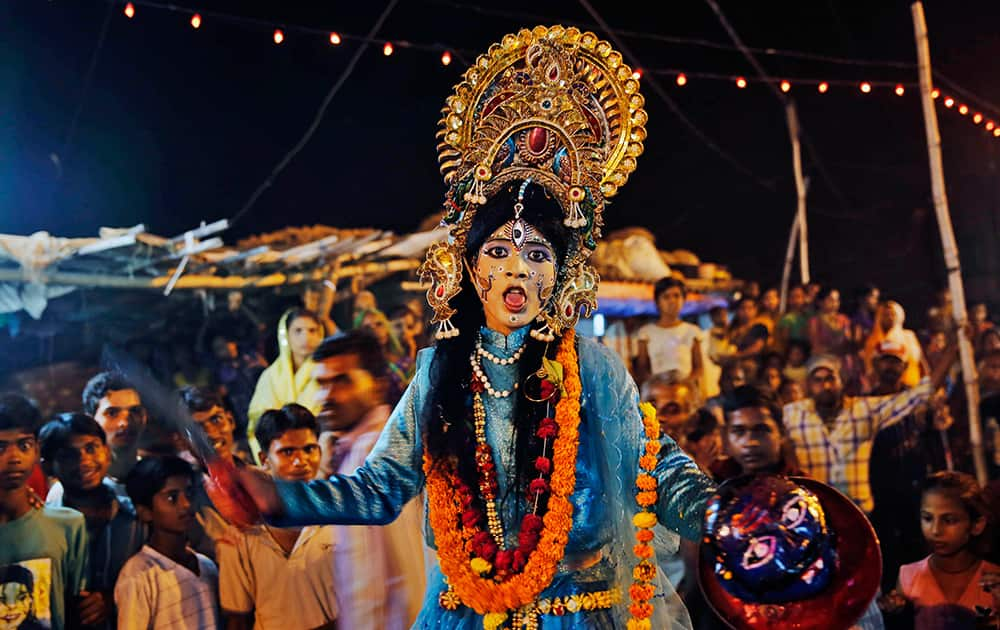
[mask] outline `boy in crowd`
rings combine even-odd
[[[102,372],[93,377],[84,388],[82,399],[84,413],[94,418],[105,433],[111,456],[111,462],[108,473],[119,495],[125,495],[124,480],[138,460],[138,446],[141,435],[147,424],[148,416],[138,391],[119,374],[112,372]],[[55,497],[50,493],[50,497],[57,499],[62,490],[52,489],[57,492]]]
[[[676,370],[681,379],[690,382],[693,388],[700,393],[700,385],[702,377],[702,355],[703,335],[701,329],[680,319],[686,296],[686,288],[683,282],[671,277],[664,277],[654,284],[654,298],[659,314],[658,320],[641,327],[637,333],[638,347],[634,372],[638,381],[642,381],[653,375]]]
[[[248,530],[235,533],[218,547],[221,606],[227,618],[227,630],[265,630],[285,628],[335,629],[338,607],[331,550],[335,548],[335,529],[331,526],[313,526],[302,528],[279,528],[260,524]],[[289,404],[279,410],[267,410],[259,419],[256,436],[261,448],[259,458],[263,466],[274,478],[289,481],[307,481],[314,478],[318,470],[321,456],[316,419],[308,409],[296,404]]]
[[[50,627],[56,630],[78,626],[85,621],[89,621],[94,599],[84,590],[86,585],[87,545],[84,516],[69,508],[46,506],[40,509],[33,507],[31,494],[27,486],[28,477],[39,460],[37,433],[41,420],[39,410],[27,399],[17,394],[5,394],[0,397],[0,542],[0,573],[5,592],[15,590],[15,602],[0,620],[13,628],[36,621],[38,627]]]
[[[94,418],[81,413],[64,413],[44,425],[39,434],[42,465],[46,473],[61,479],[64,492],[59,501],[47,502],[48,506],[73,508],[84,515],[89,545],[89,567],[86,583],[91,595],[81,611],[81,622],[96,628],[115,628],[116,617],[113,604],[113,591],[119,572],[127,560],[140,549],[145,539],[145,531],[137,519],[131,502],[116,495],[113,481],[107,475],[111,459],[104,432]]]
[[[179,390],[180,397],[193,419],[200,426],[219,458],[231,458],[236,465],[242,465],[244,461],[237,453],[236,448],[235,433],[237,425],[233,415],[228,409],[222,397],[214,388],[187,386]],[[201,482],[201,477],[196,475],[191,495],[191,499],[196,517],[192,522],[188,534],[188,542],[194,550],[215,560],[218,541],[228,536],[231,529],[212,504]],[[196,462],[195,468],[200,468]]]
[[[126,487],[140,519],[150,527],[150,539],[122,568],[114,592],[115,602],[118,608],[118,630],[168,628],[197,630],[218,627],[217,594],[218,573],[215,565],[209,558],[194,551],[188,546],[187,534],[195,515],[191,499],[194,472],[189,463],[175,456],[145,458],[134,467],[126,481]]]
[[[712,471],[714,477],[719,481],[745,474],[774,473],[790,475],[799,474],[790,457],[785,457],[783,426],[781,420],[781,409],[773,392],[751,385],[744,385],[736,388],[724,403],[725,419],[725,448],[729,458],[717,460],[717,465]]]

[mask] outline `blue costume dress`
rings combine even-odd
[[[540,594],[541,599],[619,589],[622,602],[613,608],[539,617],[539,627],[544,630],[578,628],[591,629],[624,628],[628,615],[628,588],[636,558],[631,554],[635,530],[631,519],[639,509],[634,497],[638,461],[645,445],[637,389],[621,362],[610,350],[588,338],[578,337],[582,395],[575,491],[571,496],[574,517],[564,556],[551,585]],[[416,374],[364,465],[351,475],[309,482],[276,482],[285,510],[273,523],[280,526],[301,526],[309,524],[386,524],[396,518],[404,504],[422,492],[424,484],[422,461],[424,438],[420,410],[429,396],[431,348],[420,352]],[[663,437],[656,475],[659,483],[659,500],[655,510],[661,524],[690,540],[699,540],[706,503],[715,490],[713,484],[669,437]],[[512,478],[503,473],[514,470],[513,398],[485,397],[488,441],[498,459],[499,497],[506,497]],[[482,629],[483,617],[464,605],[451,612],[439,606],[438,597],[446,588],[440,569],[435,566],[428,578],[428,591],[414,628]],[[651,621],[654,629],[691,627],[685,610],[668,582],[660,578]],[[506,336],[483,327],[481,331],[484,348],[504,359],[523,344],[528,326]],[[517,376],[517,365],[500,365],[485,361],[483,368],[494,388],[511,389]],[[510,547],[517,546],[517,510],[513,499],[499,502],[506,541]],[[433,532],[425,520],[424,534],[428,545],[434,549]]]

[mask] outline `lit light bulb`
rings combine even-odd
[[[446,50],[443,53],[441,57],[441,63],[446,66],[447,66],[451,63],[452,59],[450,52]]]
[[[743,77],[738,77],[736,80],[736,84],[738,88],[742,89],[746,87],[747,87],[747,82],[745,78]]]
[[[955,103],[954,99],[950,97],[946,97],[944,101],[944,105],[949,108],[953,107],[954,103]]]
[[[677,76],[676,81],[677,85],[679,86],[683,86],[687,84],[688,80],[685,74],[682,73]]]
[[[329,40],[331,45],[337,45],[341,44],[342,40],[340,35],[336,32],[331,32],[329,36]]]
[[[284,35],[282,29],[275,29],[273,35],[273,40],[275,44],[281,44],[284,40]]]
[[[829,90],[829,86],[827,82],[821,82],[818,86],[817,90],[821,93],[825,93]]]
[[[898,96],[903,96],[905,92],[905,88],[902,84],[898,84],[895,88],[895,94]]]
[[[940,91],[936,88],[931,91],[932,100],[933,99],[938,99],[940,95]]]
[[[866,94],[871,92],[872,88],[871,84],[868,82],[863,82],[860,84],[860,88],[861,92],[866,93]]]
[[[390,56],[394,53],[394,48],[391,42],[386,42],[383,48],[383,52],[384,56]]]
[[[996,137],[1000,137],[1000,128],[996,128],[995,130],[994,128],[993,135]]]
[[[632,79],[637,80],[641,79],[642,75],[642,70],[640,69],[636,69],[632,74]]]
[[[973,123],[977,125],[981,123],[983,119],[983,117],[981,113],[975,113],[973,117]]]
[[[201,18],[200,14],[195,13],[192,17],[190,21],[192,28],[196,29],[200,28],[201,24]]]
[[[965,115],[968,113],[969,109],[966,104],[961,104],[958,110],[961,115]]]
[[[989,130],[993,130],[996,124],[992,121],[988,121],[985,126],[985,127],[989,132]]]
[[[786,93],[790,91],[791,87],[791,85],[789,81],[785,80],[781,82],[780,87],[781,91]]]
[[[124,13],[128,19],[132,19],[135,14],[135,10],[134,5],[129,1],[124,8]]]

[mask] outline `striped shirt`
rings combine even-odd
[[[115,602],[118,608],[118,630],[212,630],[219,627],[219,615],[217,607],[218,573],[216,566],[210,559],[194,552],[198,562],[198,574],[166,557],[147,544],[122,567],[114,592]]]
[[[894,395],[861,397],[844,397],[842,409],[828,427],[816,411],[813,399],[806,399],[785,405],[783,412],[783,421],[789,438],[794,446],[799,465],[806,474],[843,492],[868,513],[874,506],[869,480],[869,465],[873,443],[878,431],[899,421],[931,397],[933,389],[928,378],[923,378],[916,387]]]

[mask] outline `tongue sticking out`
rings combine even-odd
[[[510,290],[504,294],[504,302],[507,308],[513,311],[519,311],[525,306],[526,300],[525,294],[519,290]]]

